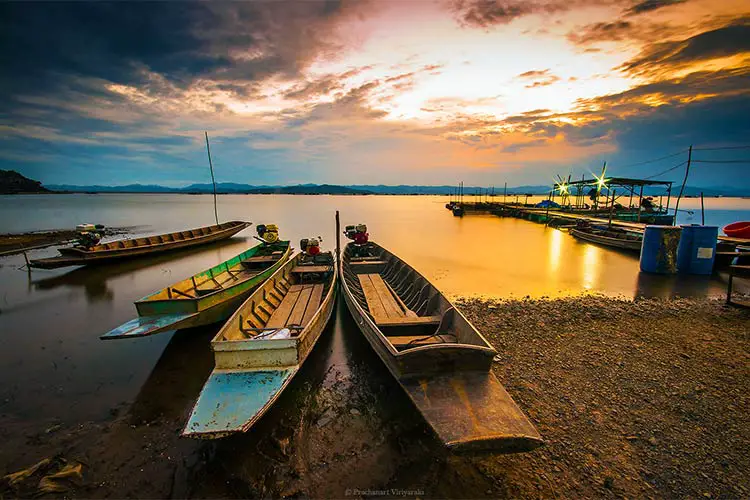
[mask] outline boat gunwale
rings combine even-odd
[[[197,303],[204,299],[215,297],[219,294],[232,290],[238,286],[256,278],[271,269],[286,262],[292,249],[290,240],[279,240],[271,245],[277,245],[281,243],[287,243],[286,249],[276,262],[267,268],[261,270],[257,273],[235,282],[225,288],[221,288],[197,297],[187,297],[150,300],[148,298],[160,293],[168,288],[172,288],[175,283],[179,283],[188,279],[193,278],[218,268],[227,262],[238,257],[251,250],[256,250],[262,247],[262,243],[254,246],[224,261],[218,265],[194,274],[189,277],[161,288],[154,292],[135,301],[135,304],[146,304],[150,305],[166,303],[189,303],[193,302]],[[274,274],[278,268],[273,270]]]
[[[358,312],[378,334],[378,338],[385,346],[394,359],[408,360],[409,354],[413,353],[417,355],[426,351],[434,351],[439,349],[448,350],[454,349],[458,352],[471,351],[492,353],[493,357],[497,352],[487,340],[476,328],[439,289],[408,263],[377,243],[369,242],[375,246],[393,258],[401,262],[432,287],[466,323],[481,340],[485,345],[458,343],[443,343],[414,347],[400,351],[396,349],[372,318],[364,309],[350,290],[347,281],[343,278],[346,256],[346,248],[353,243],[348,243],[344,249],[340,271],[340,279],[341,285],[356,307]]]
[[[171,246],[178,246],[179,243],[192,243],[234,231],[239,232],[252,225],[252,222],[242,221],[230,221],[222,224],[234,224],[236,225],[229,227],[220,230],[216,232],[203,235],[196,235],[187,239],[164,242],[150,243],[143,245],[137,245],[132,247],[98,250],[86,250],[74,247],[59,249],[65,251],[70,256],[77,255],[83,260],[100,258],[97,256],[107,257],[117,253],[121,253],[126,254],[138,249],[155,248],[161,247],[166,245]],[[169,233],[116,240],[96,246],[101,246],[122,241],[131,241],[141,238],[149,238],[160,237],[185,232],[183,231],[174,231]],[[218,225],[204,226],[187,230],[184,231],[194,231],[212,227],[218,227],[222,225]],[[242,229],[236,229],[243,225]]]

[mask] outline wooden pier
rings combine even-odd
[[[571,225],[583,222],[599,225],[609,225],[632,232],[643,233],[647,225],[660,224],[647,219],[653,215],[663,217],[667,214],[643,212],[641,216],[642,222],[617,219],[617,212],[613,212],[611,218],[602,214],[594,215],[550,208],[537,207],[531,204],[492,202],[477,202],[475,203],[463,203],[459,205],[463,210],[463,215],[480,214],[490,214],[503,217],[510,216],[520,218],[553,226],[565,226],[566,221]],[[720,254],[727,256],[739,246],[750,246],[750,239],[735,238],[722,235],[718,236],[717,258]],[[672,216],[668,216],[671,222]]]

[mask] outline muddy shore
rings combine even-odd
[[[4,234],[0,234],[0,255],[10,255],[30,249],[37,249],[55,245],[61,245],[71,243],[77,238],[77,233],[73,230],[46,230],[21,233]],[[111,236],[123,234],[127,234],[131,228],[104,228],[105,236]]]
[[[339,305],[335,323],[329,327],[304,367],[273,409],[246,435],[215,441],[196,441],[177,437],[213,362],[208,344],[216,328],[185,330],[174,335],[136,399],[111,408],[110,418],[96,422],[35,421],[12,413],[10,401],[0,401],[0,476],[30,467],[45,458],[61,457],[69,464],[82,464],[83,476],[64,479],[64,490],[47,495],[79,498],[288,497],[531,498],[672,497],[733,498],[749,496],[750,424],[747,388],[750,380],[750,311],[725,307],[721,301],[709,299],[646,300],[630,301],[592,296],[549,300],[459,301],[459,307],[500,352],[494,370],[508,391],[536,425],[548,444],[524,455],[455,456],[442,450],[357,330],[345,309]],[[0,486],[0,498],[34,495],[44,469],[12,486]],[[346,361],[322,368],[337,342],[345,343]]]

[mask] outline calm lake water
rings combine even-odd
[[[299,238],[322,235],[324,247],[335,247],[334,212],[340,210],[342,225],[367,222],[371,238],[406,260],[450,296],[533,297],[569,295],[594,292],[627,297],[724,294],[725,277],[669,277],[640,275],[637,256],[582,243],[563,232],[527,221],[489,216],[454,217],[443,207],[448,197],[426,196],[261,196],[227,195],[219,197],[219,219],[279,224],[281,234],[298,246]],[[97,336],[136,316],[133,302],[155,290],[229,258],[255,244],[253,226],[235,238],[221,244],[99,268],[22,271],[23,256],[0,258],[0,410],[4,418],[73,422],[108,417],[110,409],[135,399],[172,337],[172,333],[136,340],[102,342]],[[0,233],[73,227],[83,221],[115,227],[135,227],[134,234],[161,233],[213,224],[212,196],[111,194],[105,195],[40,195],[0,197]],[[732,221],[750,219],[749,199],[707,199],[706,223],[721,226]],[[335,324],[329,353],[318,361],[345,371],[350,360],[341,336],[360,335],[357,331],[345,331]],[[679,223],[700,222],[700,199],[685,199],[680,207],[695,214],[681,213]],[[53,248],[31,252],[32,258],[56,255]],[[207,341],[198,346],[204,357],[211,358]],[[200,336],[208,339],[218,326]]]

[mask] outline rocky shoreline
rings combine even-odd
[[[541,300],[459,300],[458,307],[499,351],[493,369],[515,400],[537,426],[547,445],[530,453],[518,455],[454,455],[440,448],[340,305],[335,327],[329,328],[304,367],[274,408],[246,435],[215,441],[197,441],[177,437],[212,363],[208,342],[213,330],[181,331],[173,338],[136,399],[114,408],[108,421],[76,423],[22,421],[0,403],[0,476],[16,472],[53,456],[72,467],[82,463],[82,476],[66,483],[65,497],[212,497],[348,497],[368,497],[367,491],[387,492],[386,497],[455,498],[748,497],[750,433],[747,386],[750,382],[750,311],[729,307],[715,299],[637,300],[588,296]],[[38,473],[22,483],[0,485],[0,496],[7,498],[37,494]],[[339,341],[346,342],[346,361],[331,363],[330,354]]]

